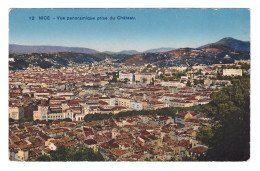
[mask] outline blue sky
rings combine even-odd
[[[55,45],[92,48],[101,51],[107,51],[134,50],[143,51],[149,49],[163,47],[171,47],[175,48],[186,47],[197,47],[209,43],[215,42],[225,37],[231,37],[246,41],[250,41],[250,11],[247,9],[155,9],[12,9],[9,14],[9,43],[13,44],[28,45]],[[94,20],[90,21],[86,20],[80,21],[61,21],[57,20],[57,16],[64,17],[96,17],[108,17],[126,16],[135,17],[135,20],[112,20],[101,21]],[[39,20],[39,16],[50,16],[50,20],[45,21]],[[29,16],[34,16],[36,20],[30,20]]]

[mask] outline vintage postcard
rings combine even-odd
[[[31,9],[10,9],[9,14],[9,118],[8,157],[10,161],[104,161],[108,162],[119,161],[139,162],[144,161],[154,162],[161,161],[246,161],[250,159],[250,10],[237,8],[217,9],[168,8],[138,9],[87,9]]]

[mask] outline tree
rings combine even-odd
[[[61,121],[69,122],[72,122],[72,119],[68,118],[66,118]]]
[[[38,161],[104,161],[104,160],[103,156],[99,153],[95,153],[92,149],[84,147],[83,146],[78,148],[66,148],[63,146],[59,146],[56,151],[52,151],[50,157],[45,155],[40,156],[35,160]]]
[[[39,156],[36,160],[37,161],[51,161],[51,158],[50,157],[46,155],[41,155],[43,156]]]
[[[127,78],[125,78],[124,81],[124,83],[128,83],[126,82],[131,81]]]
[[[238,63],[241,65],[241,69],[248,70],[250,69],[250,64],[242,63]]]
[[[26,118],[28,117],[24,117],[20,119],[19,122],[32,122],[33,120],[33,118],[32,117]]]
[[[86,115],[84,117],[84,121],[86,122],[100,120],[108,119],[112,117],[114,115],[112,113],[106,114],[94,113],[96,114],[92,114]]]
[[[188,79],[186,86],[190,87],[191,85],[190,79],[189,81]]]
[[[172,156],[170,160],[167,161],[178,161],[173,157]]]
[[[144,161],[152,161],[150,159],[146,158],[145,157]]]
[[[119,78],[119,73],[117,72],[112,72],[113,77],[111,81],[112,82],[117,82],[117,78]]]
[[[153,79],[155,78],[152,78],[151,83],[151,85],[154,85],[155,80]]]
[[[112,80],[110,81],[113,82],[117,82],[117,78],[113,76]]]
[[[10,118],[9,119],[9,123],[12,122],[14,122],[14,119]]]
[[[244,161],[249,159],[250,155],[250,78],[241,78],[239,79],[233,80],[233,85],[224,89],[213,95],[213,99],[211,103],[211,107],[208,110],[209,115],[213,118],[214,122],[210,130],[205,129],[198,133],[200,140],[204,143],[209,145],[209,148],[203,160],[226,161]]]
[[[203,84],[204,80],[194,80],[194,85]]]
[[[67,158],[68,154],[69,154],[69,150],[64,147],[65,146],[61,146],[59,147],[58,147],[56,151],[52,151],[51,153],[51,157],[52,161],[66,161],[70,158]]]
[[[213,135],[213,134],[212,130],[210,126],[206,126],[208,127],[200,127],[196,136],[196,139],[202,142],[206,145],[210,145],[212,142],[211,143]]]
[[[196,157],[193,157],[183,156],[181,161],[198,161]]]

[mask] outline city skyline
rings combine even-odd
[[[12,9],[9,14],[10,19],[9,26],[9,43],[23,45],[42,45],[76,47],[82,47],[94,49],[100,51],[113,51],[117,52],[123,50],[132,50],[143,51],[154,48],[167,47],[175,48],[188,47],[195,48],[204,44],[215,42],[225,37],[232,37],[244,41],[250,41],[250,11],[247,9]],[[134,20],[109,20],[111,16],[115,17],[120,16],[134,17]],[[95,17],[95,20],[66,20],[69,17]],[[38,16],[50,16],[50,20],[38,20]],[[98,20],[97,22],[97,17],[108,17],[108,20]],[[65,20],[58,20],[58,17],[65,17]],[[36,20],[29,20],[33,15]]]

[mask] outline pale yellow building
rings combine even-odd
[[[169,106],[172,107],[189,107],[194,106],[194,103],[189,101],[174,100],[170,100]]]
[[[242,69],[223,69],[223,76],[242,76]]]
[[[152,80],[155,80],[155,74],[149,73],[135,73],[135,81],[143,83],[148,83],[148,84],[152,82]]]
[[[38,109],[37,111],[33,111],[33,120],[47,120],[48,118],[47,119],[47,114],[49,106],[46,104],[40,104],[42,105],[38,105]]]
[[[9,118],[11,118],[15,120],[18,120],[22,118],[23,116],[24,118],[24,108],[20,106],[14,105],[10,105],[9,108]]]
[[[131,107],[131,101],[133,101],[129,98],[123,97],[118,97],[118,106],[121,106],[129,108]]]
[[[237,64],[241,63],[244,64],[248,64],[249,65],[250,64],[250,60],[246,60],[240,59],[242,60],[235,60],[234,63]]]
[[[18,160],[21,161],[27,161],[29,157],[29,152],[27,151],[19,150],[18,153]]]

